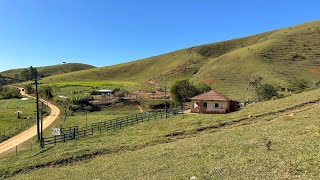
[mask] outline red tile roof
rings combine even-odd
[[[204,93],[191,98],[191,100],[212,100],[223,101],[227,101],[231,100],[230,98],[224,95],[218,93],[212,90]]]

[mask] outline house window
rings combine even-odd
[[[214,108],[219,108],[219,103],[214,103]]]
[[[204,102],[204,107],[207,108],[207,102]]]

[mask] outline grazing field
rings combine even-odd
[[[7,100],[0,100],[0,132],[2,133],[5,131],[11,130],[17,128],[17,127],[22,121],[26,121],[28,119],[34,119],[35,117],[35,112],[34,114],[35,108],[35,100],[33,99],[29,99],[24,101],[19,99],[9,99]],[[17,111],[21,111],[21,118],[17,120]]]
[[[166,54],[121,64],[75,72],[67,73],[49,77],[42,80],[44,84],[78,81],[88,82],[95,81],[127,81],[139,83],[132,87],[137,90],[154,89],[156,85],[165,86],[169,87],[177,80],[186,78],[191,80],[195,83],[206,83],[216,90],[236,100],[242,101],[246,99],[254,99],[254,93],[248,90],[248,83],[256,75],[263,77],[263,83],[269,83],[280,89],[287,89],[295,91],[300,87],[307,88],[311,88],[319,84],[320,70],[320,55],[318,51],[320,48],[320,21],[315,21],[295,26],[272,31],[247,37],[220,42],[187,48]]]
[[[130,149],[95,157],[90,160],[82,161],[66,165],[52,167],[42,168],[23,174],[19,174],[11,179],[24,179],[36,177],[40,179],[53,178],[102,179],[188,179],[194,176],[200,179],[311,179],[315,179],[320,176],[319,169],[320,163],[320,159],[318,151],[320,123],[319,119],[320,113],[319,103],[315,109],[311,109],[301,112],[294,112],[293,116],[288,115],[275,118],[270,121],[263,119],[256,120],[255,124],[248,124],[220,129],[198,134],[197,136],[180,139],[170,143],[160,143],[153,146],[131,150]]]
[[[252,178],[257,176],[270,178],[277,177],[297,178],[302,177],[309,178],[316,177],[320,159],[315,150],[319,133],[319,109],[320,89],[298,94],[278,100],[252,104],[238,112],[222,115],[190,114],[162,120],[154,120],[116,131],[106,132],[79,140],[73,141],[39,150],[20,152],[18,156],[8,155],[0,159],[0,163],[5,165],[0,167],[1,177],[17,175],[13,178],[28,178],[32,177],[47,178],[51,177],[58,178],[67,178],[68,176],[88,179],[97,178],[119,178],[166,179],[170,178],[185,179],[194,176],[201,178]]]
[[[86,111],[82,112],[75,112],[70,115],[70,113],[66,118],[64,121],[65,115],[64,113],[61,114],[59,124],[63,125],[65,127],[72,126],[85,127],[86,125],[90,126],[92,124],[90,123],[95,123],[100,121],[104,121],[114,119],[120,117],[126,116],[131,114],[135,114],[141,111],[135,106],[133,105],[127,105],[119,106],[117,107],[112,108],[114,107],[103,108],[102,110],[94,112],[90,112]]]

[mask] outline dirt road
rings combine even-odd
[[[0,154],[1,154],[23,143],[27,141],[33,137],[37,135],[37,129],[36,125],[35,125],[30,128],[15,136],[1,143],[0,144]],[[43,129],[45,129],[51,125],[58,117],[60,113],[60,111],[57,107],[50,103],[46,101],[41,99],[41,101],[48,105],[51,110],[51,111],[50,115],[49,115],[43,119]],[[22,95],[31,98],[35,98],[33,97],[28,95],[21,89],[23,88],[19,88]]]

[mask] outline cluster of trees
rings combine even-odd
[[[6,80],[3,76],[2,77],[0,73],[0,86],[2,86],[6,84]]]
[[[182,80],[175,82],[175,84],[171,87],[170,91],[174,101],[180,104],[181,106],[183,102],[185,102],[189,101],[190,98],[197,95],[208,91],[211,90],[211,87],[203,83],[195,85],[193,84],[188,80]]]
[[[23,70],[20,75],[23,81],[24,80],[32,80],[36,79],[36,76],[37,78],[39,74],[38,73],[37,69],[32,67],[31,65],[29,68]]]
[[[0,89],[0,100],[5,99],[17,98],[21,98],[21,95],[19,89],[12,87],[5,86],[1,86]]]
[[[250,82],[249,81],[249,86],[251,90],[253,90],[256,94],[257,96],[257,100],[260,101],[265,100],[269,100],[273,98],[279,98],[280,96],[278,93],[276,88],[270,84],[263,84],[262,82],[263,78],[259,76],[254,76]]]

